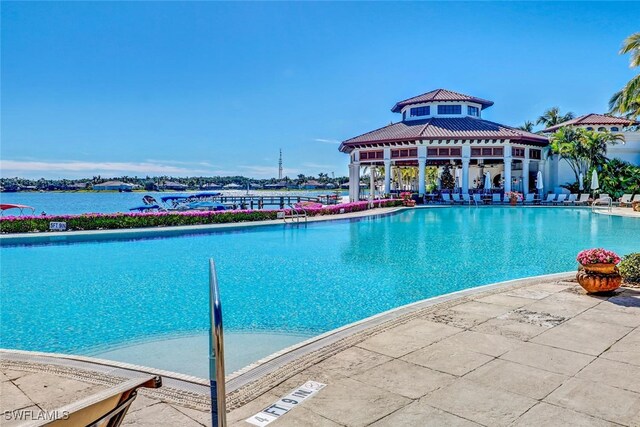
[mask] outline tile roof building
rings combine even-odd
[[[395,191],[417,191],[421,196],[426,193],[425,169],[432,166],[441,175],[445,169],[453,168],[457,179],[453,190],[466,194],[472,191],[506,191],[517,190],[527,192],[535,188],[535,176],[538,170],[544,171],[546,160],[542,149],[548,145],[547,137],[482,119],[482,111],[493,105],[492,101],[443,89],[437,89],[396,103],[390,111],[402,114],[402,120],[346,140],[340,144],[339,150],[350,155],[350,200],[360,199],[360,172],[363,167],[373,170],[384,168],[384,179],[379,191],[388,194]],[[417,169],[414,180],[403,180],[398,170],[408,168]],[[485,176],[488,172],[491,177],[491,188],[485,188]],[[372,189],[376,190],[375,174],[370,173]],[[441,186],[441,183],[430,182],[430,187]]]

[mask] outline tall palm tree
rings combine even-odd
[[[640,73],[627,83],[623,89],[613,95],[609,102],[610,112],[620,114],[632,119],[640,116]],[[640,68],[640,32],[633,34],[626,38],[619,53],[622,54],[631,54],[630,63],[630,68]]]
[[[528,132],[533,132],[534,123],[528,120],[526,121],[525,121],[523,125],[522,125],[517,128]]]
[[[546,128],[557,125],[566,121],[573,119],[575,116],[575,114],[571,112],[567,112],[566,114],[561,114],[559,107],[553,107],[544,112],[544,114],[537,119],[536,124],[540,125],[541,124],[545,126]]]

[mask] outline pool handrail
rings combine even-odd
[[[209,276],[210,318],[209,359],[209,376],[210,382],[211,404],[212,427],[226,427],[226,396],[225,385],[224,352],[222,310],[215,264],[214,259],[209,259]]]

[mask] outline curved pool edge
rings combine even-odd
[[[0,246],[9,245],[55,243],[78,242],[89,240],[106,240],[177,236],[188,234],[210,233],[210,232],[268,226],[277,226],[304,225],[305,223],[288,223],[278,219],[274,220],[253,221],[213,224],[193,225],[162,227],[132,228],[109,230],[91,230],[56,232],[28,233],[0,234]],[[400,206],[387,208],[376,208],[363,211],[332,215],[323,215],[308,217],[306,223],[346,220],[374,216],[387,216],[407,210],[412,208]],[[433,206],[433,208],[441,208],[449,206]]]
[[[227,392],[231,397],[229,410],[247,400],[246,394],[256,394],[257,390],[251,390],[253,384],[260,380],[277,373],[291,364],[300,361],[295,370],[302,369],[339,351],[342,347],[334,348],[337,343],[358,334],[376,329],[385,329],[395,324],[407,322],[412,319],[411,315],[423,309],[452,302],[469,296],[492,291],[501,291],[507,288],[516,288],[551,280],[566,280],[574,277],[575,272],[563,272],[503,281],[462,290],[422,300],[398,307],[324,333],[277,352],[233,373],[227,375]],[[34,371],[50,370],[59,373],[57,369],[63,369],[62,375],[79,375],[91,379],[93,375],[120,378],[132,378],[147,374],[161,375],[165,385],[156,392],[164,398],[184,400],[186,395],[189,404],[195,407],[207,407],[209,397],[209,380],[185,374],[126,363],[86,356],[7,349],[0,349],[0,364],[15,363],[27,365]],[[271,382],[279,380],[270,377]],[[310,356],[309,360],[301,360]]]

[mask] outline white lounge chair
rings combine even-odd
[[[567,199],[562,202],[566,205],[568,205],[575,204],[577,199],[578,194],[570,194]]]
[[[456,193],[452,194],[453,203],[461,204],[463,202],[460,196],[461,195]]]
[[[619,200],[619,206],[623,207],[629,205],[627,206],[631,206],[633,195],[631,194],[624,194]]]
[[[534,198],[535,194],[533,193],[527,193],[523,201],[523,204],[533,204],[534,202]]]
[[[557,196],[553,193],[549,193],[551,194],[548,194],[546,199],[545,200],[541,200],[541,204],[549,204],[553,203],[556,197]]]
[[[452,204],[453,202],[449,193],[442,193],[441,197],[443,202],[448,204]]]
[[[556,205],[558,205],[564,202],[567,197],[567,194],[562,193],[557,196],[557,198],[554,203]]]
[[[462,194],[462,199],[464,203],[469,204],[471,203],[471,199],[469,194]]]
[[[492,203],[494,204],[498,204],[502,203],[501,196],[501,194],[499,193],[494,193],[492,196]]]
[[[473,194],[473,199],[474,203],[479,204],[484,204],[484,203],[483,199],[482,199],[480,194]]]
[[[580,194],[579,198],[575,201],[575,204],[578,205],[584,205],[588,203],[589,198],[589,194],[585,193],[581,194]]]

